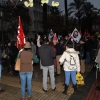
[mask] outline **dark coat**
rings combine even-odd
[[[90,52],[92,51],[92,43],[91,39],[88,39],[85,43],[86,53],[87,51]]]
[[[12,45],[10,49],[10,57],[11,63],[15,63],[16,58],[18,54],[18,50],[19,52],[18,48],[14,45]]]
[[[51,46],[47,44],[43,44],[38,50],[38,53],[40,57],[42,66],[49,66],[54,65],[54,59],[56,56],[56,54]]]
[[[60,43],[57,43],[55,46],[57,52],[56,55],[62,55],[63,53],[63,46],[60,45]]]
[[[80,44],[79,48],[80,56],[79,54],[80,60],[87,58],[86,57],[86,53],[85,44],[83,43],[84,44]]]

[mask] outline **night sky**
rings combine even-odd
[[[64,11],[64,0],[49,0],[49,4],[51,5],[52,1],[59,2],[60,3],[59,8],[61,11]],[[87,0],[87,1],[92,3],[94,6],[95,7],[99,9],[100,9],[100,0]],[[75,0],[67,0],[68,4],[68,5]]]

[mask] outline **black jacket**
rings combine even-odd
[[[64,50],[63,51],[63,46],[60,45],[60,43],[57,43],[55,46],[57,54],[56,52],[56,55],[62,55]]]
[[[86,59],[86,53],[85,44],[80,44],[80,49],[79,47],[80,55],[80,60]]]
[[[40,47],[39,47],[38,51],[40,58],[42,66],[49,66],[54,65],[54,59],[56,56],[56,54],[51,46],[47,44],[44,44]]]

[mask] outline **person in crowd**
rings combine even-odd
[[[54,69],[54,59],[56,56],[56,54],[53,49],[49,44],[49,40],[48,39],[44,39],[44,44],[41,45],[38,49],[38,53],[40,57],[42,66],[43,74],[43,91],[46,92],[47,92],[47,81],[48,69],[49,71],[50,77],[52,90],[53,92],[56,88],[55,84]]]
[[[15,41],[12,41],[11,44],[11,48],[10,61],[11,65],[12,73],[14,76],[18,76],[18,72],[14,70],[15,63],[16,57],[17,59],[18,51],[19,51],[15,44]]]
[[[85,44],[86,52],[86,64],[89,64],[91,60],[91,56],[92,46],[92,42],[90,38],[90,36],[87,36]]]
[[[79,48],[80,55],[79,53],[80,61],[80,66],[81,64],[80,68],[80,72],[83,73],[85,72],[85,65],[86,53],[85,46],[85,42],[82,38],[79,42],[80,45]]]
[[[33,41],[29,42],[31,43],[31,49],[35,56],[36,54],[36,46]]]
[[[0,78],[1,80],[2,68],[2,53],[1,42],[0,44]]]
[[[97,40],[98,41],[97,46],[96,55],[96,57],[100,48],[100,35],[98,35]]]
[[[7,63],[7,72],[10,74],[12,74],[11,67],[11,61],[10,63],[11,59],[12,52],[11,49],[11,42],[12,41],[8,40],[7,45],[5,49],[5,51],[7,55],[6,59]]]
[[[65,75],[65,85],[63,93],[66,94],[67,94],[68,87],[70,83],[70,77],[71,75],[72,84],[73,82],[74,92],[77,92],[77,88],[76,77],[76,73],[79,73],[80,71],[80,66],[79,55],[78,57],[79,52],[75,51],[75,49],[73,47],[73,43],[67,43],[66,46],[66,51],[64,51],[64,52],[60,58],[59,61],[61,66],[63,64]]]
[[[96,53],[98,45],[98,41],[96,36],[92,38],[92,46],[93,48],[92,57],[94,61],[96,57]]]
[[[31,47],[30,42],[26,42],[26,45],[25,45],[23,50],[21,51],[20,51],[19,55],[21,63],[20,64],[20,71],[19,72],[21,84],[21,99],[19,100],[25,100],[25,91],[26,85],[27,83],[28,96],[28,100],[31,100],[32,96],[32,82],[31,84],[32,80],[33,70],[33,64],[32,66],[33,62],[33,54],[31,50]]]
[[[2,57],[3,49],[1,43],[0,44],[0,83],[1,81],[2,75],[2,71],[3,67],[2,64],[3,62]],[[0,92],[4,92],[5,90],[4,88],[3,90],[1,86],[0,88]]]
[[[66,44],[68,42],[69,38],[69,36],[67,34],[64,39],[64,44]]]
[[[54,66],[55,78],[57,74],[57,65],[56,56],[54,59]],[[52,46],[53,49],[56,54],[56,50],[52,41],[48,43],[50,44],[48,45]]]
[[[57,40],[53,39],[54,46],[56,49],[56,55],[57,67],[57,75],[60,75],[61,73],[61,67],[59,63],[59,60],[61,56],[63,53],[63,48]]]

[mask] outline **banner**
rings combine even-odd
[[[81,35],[77,29],[75,28],[71,35],[71,37],[74,41],[78,43],[81,38]]]

